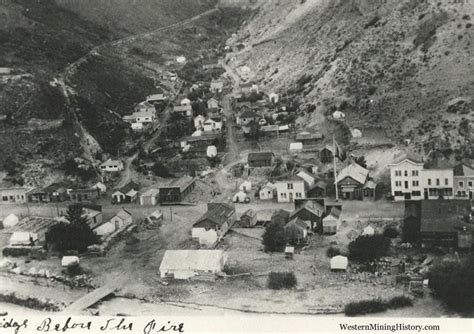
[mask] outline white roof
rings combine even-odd
[[[364,228],[362,235],[374,235],[375,233],[375,231],[373,227],[369,226],[368,226]]]
[[[247,197],[246,193],[242,192],[244,191],[240,191],[233,196],[233,199],[234,203],[237,199],[240,201],[242,201],[246,199]]]
[[[216,156],[217,154],[217,150],[216,146],[208,146],[207,148],[207,152],[206,152],[208,157],[212,158]]]
[[[281,125],[283,126],[279,126],[279,131],[284,131],[289,130],[289,126],[287,125]]]
[[[68,266],[72,264],[79,264],[79,257],[75,256],[63,256],[62,260],[61,261],[61,265],[64,266]]]
[[[243,182],[240,186],[241,188],[243,187],[247,187],[251,188],[252,184],[250,181],[247,180]]]
[[[337,255],[332,258],[331,257],[330,264],[331,269],[335,269],[346,270],[348,266],[348,261],[347,257],[341,255]]]
[[[126,193],[127,196],[132,197],[136,196],[138,193],[139,192],[133,189]]]
[[[305,170],[302,170],[297,174],[296,175],[301,178],[305,181],[310,184],[313,184],[315,182],[316,178],[315,176],[311,175],[311,173],[310,173]]]
[[[223,250],[167,250],[160,265],[160,271],[175,270],[197,270],[201,271],[214,270],[221,270],[227,256]]]
[[[296,142],[294,143],[290,143],[290,145],[289,149],[292,150],[302,150],[303,148],[303,144],[300,142]]]
[[[143,193],[141,196],[144,197],[157,196],[159,193],[159,189],[153,188],[151,189],[150,189]]]
[[[351,132],[353,138],[358,138],[362,137],[362,133],[361,131],[357,129],[353,129]]]
[[[286,246],[285,249],[285,251],[283,252],[288,253],[294,253],[294,247],[292,246]]]
[[[165,98],[164,95],[165,94],[152,94],[153,95],[149,95],[147,98],[148,101],[159,100],[163,100]]]
[[[185,98],[181,100],[180,104],[183,105],[187,105],[191,103],[191,101],[187,98]]]
[[[115,231],[115,224],[111,223],[112,222],[108,222],[101,225],[94,230],[95,233],[101,236],[103,236],[111,233]]]
[[[345,114],[343,112],[339,111],[335,111],[332,115],[333,117],[337,119],[340,118],[344,118],[345,116]]]
[[[10,238],[10,245],[30,245],[30,240],[31,238],[34,242],[38,240],[38,236],[36,233],[28,232],[14,232]]]
[[[184,56],[180,56],[176,58],[176,60],[178,63],[182,63],[186,62],[186,58]]]
[[[273,190],[277,188],[276,187],[273,183],[269,182],[267,182],[262,188],[262,190],[265,189]]]
[[[136,130],[143,129],[143,125],[144,127],[143,123],[132,123],[131,126],[132,129]]]
[[[337,176],[337,182],[339,182],[345,178],[350,177],[356,181],[364,185],[368,176],[368,170],[357,164],[353,163],[342,170]]]
[[[119,166],[123,163],[119,160],[115,160],[109,159],[108,160],[101,164],[101,166],[114,166],[119,165]]]
[[[19,223],[19,219],[15,214],[11,214],[4,218],[3,221],[3,227],[6,228],[12,227]]]

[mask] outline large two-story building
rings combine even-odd
[[[279,181],[275,182],[275,185],[277,194],[277,198],[278,202],[294,202],[295,199],[306,199],[306,190],[307,185],[306,185],[305,181],[297,177],[293,177],[293,178],[286,180]]]
[[[454,193],[455,197],[460,198],[465,198],[474,199],[474,168],[471,167],[465,164],[460,164],[455,166],[453,170],[454,178]]]

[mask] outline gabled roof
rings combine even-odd
[[[232,205],[225,203],[208,203],[208,210],[197,222],[192,225],[195,226],[200,226],[204,222],[211,222],[215,226],[222,226],[232,215],[235,211],[235,209]]]
[[[120,165],[123,163],[119,160],[115,160],[109,159],[108,160],[102,163],[101,166],[108,166],[112,167],[113,166]]]
[[[160,265],[160,271],[169,270],[187,270],[204,271],[213,270],[221,267],[224,263],[226,258],[224,250],[167,250]]]
[[[366,180],[368,181],[364,184],[363,188],[366,189],[375,189],[377,185],[373,180]]]
[[[180,105],[178,106],[174,106],[173,109],[174,112],[185,112],[190,111],[192,110],[192,106],[190,105]]]
[[[457,232],[466,221],[465,219],[471,211],[471,204],[469,200],[423,200],[421,203],[421,232]]]
[[[70,186],[67,182],[61,181],[59,182],[51,183],[51,184],[43,188],[43,191],[47,193],[52,192],[63,190],[65,191]]]
[[[400,164],[406,161],[411,163],[414,164],[423,164],[423,159],[418,155],[414,153],[409,152],[402,154],[402,155],[395,159],[393,163],[388,166],[395,166]]]
[[[256,212],[252,209],[249,209],[243,213],[241,217],[247,216],[252,218],[256,216]]]
[[[297,142],[299,140],[305,140],[318,139],[322,139],[323,137],[321,133],[320,133],[301,132],[297,134],[296,138]]]
[[[269,182],[268,182],[263,186],[262,186],[260,190],[262,190],[267,189],[272,191],[276,189],[275,185],[273,183]]]
[[[291,219],[297,215],[302,211],[305,210],[320,218],[323,216],[324,212],[324,207],[315,201],[314,201],[309,200],[305,201],[303,205],[290,214],[290,219]]]
[[[339,182],[348,177],[363,185],[366,181],[368,176],[368,170],[359,165],[355,163],[352,163],[352,164],[348,166],[342,170],[340,172],[337,176],[336,181]]]
[[[462,163],[457,165],[456,165],[453,170],[454,170],[454,176],[467,176],[474,177],[474,168],[471,167],[466,164]]]
[[[139,188],[139,187],[135,182],[131,181],[121,188],[116,191],[118,191],[124,194],[126,194],[133,190],[138,190]]]
[[[332,207],[332,208],[329,214],[330,215],[334,216],[335,218],[339,218],[341,215],[341,210],[336,207]]]
[[[254,160],[260,161],[264,161],[271,160],[274,156],[273,152],[252,152],[248,154],[248,160],[249,160],[256,161]]]
[[[316,188],[326,189],[327,184],[326,182],[321,180],[321,181],[316,182],[310,189],[311,190],[312,190]]]
[[[331,152],[334,152],[334,147],[331,145],[326,145],[319,151],[328,150]]]
[[[142,193],[142,197],[150,197],[157,196],[159,193],[159,189],[153,188],[146,191],[147,192]]]
[[[113,216],[116,217],[117,217],[121,219],[121,220],[125,220],[133,216],[132,215],[128,210],[122,209]]]
[[[297,217],[288,222],[284,227],[287,234],[290,231],[294,232],[298,231],[302,231],[307,229],[308,227],[308,225],[301,219]]]

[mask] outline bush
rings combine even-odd
[[[399,233],[397,229],[393,227],[388,227],[384,230],[383,235],[384,237],[388,238],[393,239],[399,236]]]
[[[74,264],[67,266],[66,271],[68,276],[72,277],[80,275],[84,272],[83,271],[80,265],[81,264],[75,263],[77,264]]]
[[[387,303],[378,298],[373,300],[364,300],[357,302],[353,302],[346,305],[344,309],[344,313],[349,316],[363,315],[366,314],[382,312],[386,311],[388,308]]]
[[[271,272],[268,279],[268,287],[271,289],[277,290],[284,289],[290,289],[296,286],[297,285],[297,281],[295,276],[293,272]]]
[[[387,303],[388,308],[392,309],[396,309],[411,306],[413,306],[413,302],[409,297],[405,296],[396,296],[389,300]]]
[[[372,261],[380,257],[387,256],[390,245],[390,240],[382,235],[373,235],[371,236],[363,235],[360,236],[349,244],[349,258],[356,261],[367,262]]]
[[[473,310],[474,306],[474,290],[471,288],[474,281],[474,259],[472,255],[470,260],[462,263],[456,262],[444,262],[434,265],[430,270],[428,274],[429,286],[433,291],[436,297],[440,299],[449,307],[454,310],[463,312],[464,311],[468,312]]]
[[[264,246],[264,250],[267,252],[280,252],[284,251],[284,246],[285,248],[287,242],[284,227],[281,223],[273,222],[268,224],[262,237],[262,242]]]
[[[340,255],[340,251],[339,247],[335,246],[336,245],[332,245],[327,249],[326,253],[327,257],[331,258],[335,256]]]

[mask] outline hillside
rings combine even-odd
[[[237,69],[245,64],[254,72],[254,79],[260,83],[267,92],[275,91],[293,97],[300,105],[299,122],[326,131],[331,123],[326,116],[339,109],[346,113],[346,123],[350,129],[360,129],[364,135],[357,144],[369,146],[388,140],[395,145],[401,145],[405,139],[411,139],[411,148],[425,155],[435,147],[458,158],[473,156],[472,134],[473,106],[472,98],[474,91],[473,37],[474,1],[358,0],[289,0],[285,1],[261,1],[255,14],[234,38],[227,42],[236,50],[229,58],[235,57],[231,64]]]
[[[166,26],[198,14],[213,6],[218,1],[214,0],[129,0],[125,1],[119,0],[54,0],[62,7],[68,9],[93,22],[117,33],[125,36],[127,35],[149,31],[159,27]]]

